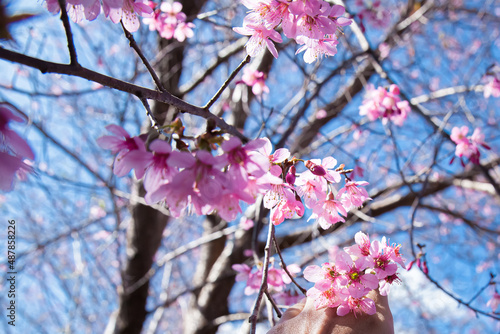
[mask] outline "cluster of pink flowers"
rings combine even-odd
[[[360,22],[360,26],[363,31],[365,31],[365,28],[363,22],[365,20],[371,25],[378,28],[383,28],[389,25],[391,17],[390,11],[389,11],[382,6],[380,0],[373,1],[369,0],[356,0],[356,5],[362,8],[358,15]]]
[[[490,300],[487,302],[486,306],[490,308],[492,311],[493,312],[497,313],[497,309],[499,308],[500,304],[500,294],[496,291],[494,291],[494,293]]]
[[[285,170],[282,163],[288,161],[290,154],[288,150],[283,148],[270,155],[271,145],[269,141],[263,152],[268,155],[272,164],[269,173],[276,177],[270,180],[270,188],[264,195],[264,207],[270,209],[271,221],[274,225],[280,224],[286,219],[297,217],[302,217],[305,211],[304,202],[306,207],[313,211],[308,220],[315,219],[324,230],[339,222],[344,222],[348,211],[353,208],[362,206],[364,202],[370,199],[365,189],[359,187],[369,184],[364,181],[353,181],[346,176],[346,182],[344,187],[340,189],[336,195],[332,192],[334,189],[333,184],[341,181],[342,166],[334,170],[337,162],[333,157],[327,157],[322,160],[316,159],[309,160],[305,162],[307,170],[297,175],[294,164]]]
[[[34,155],[28,143],[15,132],[9,128],[9,121],[22,122],[26,121],[22,117],[18,116],[14,109],[9,105],[1,102],[0,107],[0,190],[4,191],[8,191],[12,190],[15,177],[17,176],[23,178],[26,172],[31,172],[32,168],[22,161],[26,158],[32,160],[34,159]]]
[[[324,56],[334,56],[337,52],[337,46],[338,42],[336,33],[344,27],[351,24],[351,20],[340,16],[345,13],[345,8],[340,5],[331,5],[327,2],[322,0],[241,0],[244,5],[252,11],[244,18],[243,27],[233,28],[236,32],[244,35],[251,36],[246,45],[247,53],[252,57],[257,55],[267,47],[274,57],[278,58],[278,52],[273,42],[282,43],[282,36],[276,31],[280,25],[285,36],[296,41],[301,47],[297,50],[297,54],[305,50],[304,59],[308,64]]]
[[[149,29],[152,31],[156,30],[159,32],[160,36],[166,39],[170,39],[174,38],[181,42],[182,42],[187,38],[191,38],[194,34],[192,29],[196,26],[190,22],[186,22],[186,14],[182,12],[182,4],[178,2],[162,2],[159,9],[154,1],[148,1],[149,6],[154,10],[153,15],[154,16],[143,19],[144,23],[149,25]]]
[[[321,266],[308,266],[304,271],[304,279],[316,284],[307,291],[307,296],[314,299],[316,309],[327,307],[333,308],[337,307],[337,315],[343,316],[353,311],[355,315],[365,313],[371,315],[376,312],[375,302],[366,295],[373,290],[378,288],[381,295],[385,296],[389,293],[392,283],[401,281],[397,274],[398,264],[405,269],[405,264],[400,252],[400,245],[389,245],[384,236],[380,242],[376,240],[372,242],[366,234],[359,232],[355,235],[356,244],[336,252],[334,261],[325,263]]]
[[[487,82],[484,86],[484,90],[483,93],[485,98],[489,98],[491,96],[498,98],[500,97],[500,80],[497,76],[493,75],[487,75],[485,78]]]
[[[146,0],[66,0],[66,9],[71,19],[77,23],[85,19],[92,21],[101,13],[101,6],[105,17],[109,18],[114,23],[118,23],[121,21],[127,30],[133,32],[139,30],[140,22],[137,16],[149,17],[153,12],[152,8],[147,4]],[[60,11],[59,0],[45,0],[49,12],[56,14]]]
[[[344,222],[348,211],[352,208],[362,206],[364,202],[370,199],[365,189],[361,187],[369,183],[363,181],[357,182],[346,177],[345,186],[334,195],[333,183],[340,183],[343,166],[334,170],[337,161],[330,156],[322,160],[309,160],[304,163],[308,170],[297,175],[295,164],[302,160],[290,157],[288,149],[279,149],[272,153],[272,145],[268,138],[257,139],[243,145],[239,138],[232,137],[222,142],[218,148],[212,147],[219,155],[213,155],[211,150],[198,149],[193,152],[175,150],[165,141],[157,139],[151,143],[147,149],[143,138],[130,136],[124,129],[116,125],[110,125],[106,127],[114,135],[100,137],[97,141],[100,146],[117,154],[114,164],[114,174],[121,177],[129,173],[133,168],[138,179],[144,178],[144,186],[147,193],[145,199],[148,204],[162,202],[168,207],[174,217],[184,214],[188,209],[198,215],[204,215],[214,212],[227,221],[233,221],[241,212],[240,201],[252,204],[259,195],[264,195],[264,206],[271,210],[271,222],[276,225],[280,224],[286,219],[303,216],[305,210],[303,200],[308,208],[312,209],[312,214],[309,219],[315,219],[324,230],[339,222]]]
[[[390,120],[400,127],[407,117],[407,116],[411,110],[408,101],[402,101],[400,97],[400,92],[398,86],[394,84],[390,86],[388,91],[383,87],[379,86],[376,90],[372,84],[368,84],[366,88],[367,90],[365,97],[362,104],[359,109],[359,114],[367,116],[369,120],[373,121],[381,117],[382,121],[385,125],[389,119]]]
[[[296,303],[300,297],[300,295],[293,292],[293,289],[286,287],[293,282],[284,269],[274,267],[274,261],[272,261],[272,267],[268,269],[267,277],[268,291],[272,292],[274,298],[281,304],[290,305]],[[260,263],[252,268],[246,264],[236,264],[232,266],[233,270],[238,271],[235,281],[246,281],[246,286],[244,291],[245,295],[250,295],[259,292],[261,286],[264,266]],[[286,267],[289,273],[293,276],[301,271],[300,267],[296,264],[291,264]]]
[[[470,137],[467,136],[469,129],[466,125],[461,127],[454,127],[451,134],[450,138],[456,145],[455,155],[460,158],[462,165],[465,166],[463,159],[463,156],[467,158],[474,164],[479,164],[480,156],[479,145],[487,149],[491,149],[484,141],[485,137],[480,128],[476,128],[473,133]],[[454,158],[449,162],[452,163]]]
[[[262,72],[246,67],[243,74],[241,81],[236,82],[236,84],[243,83],[252,88],[253,94],[258,96],[264,93],[269,93],[269,89],[265,83],[266,75]]]

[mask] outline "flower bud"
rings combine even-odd
[[[305,162],[305,166],[315,175],[319,176],[323,176],[326,174],[326,170],[321,166],[316,164],[309,160]]]
[[[296,175],[296,170],[295,166],[291,166],[287,175],[286,176],[285,180],[288,184],[293,185],[295,182],[296,178],[295,173]]]
[[[430,273],[429,272],[426,261],[423,261],[422,264],[422,271],[426,274]]]

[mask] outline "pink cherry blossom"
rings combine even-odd
[[[188,169],[180,172],[176,178],[172,182],[162,185],[154,190],[147,193],[145,197],[146,203],[150,205],[155,203],[162,202],[168,206],[170,213],[173,217],[177,218],[184,214],[188,208],[190,196],[196,196],[192,188],[193,183],[192,174]]]
[[[162,2],[158,9],[154,2],[148,1],[148,5],[154,10],[153,14],[143,19],[144,23],[149,25],[151,31],[156,30],[159,32],[160,36],[166,39],[170,39],[174,38],[181,42],[185,41],[186,39],[194,36],[193,30],[196,26],[191,22],[186,22],[186,14],[182,12],[182,4],[178,2],[171,3],[167,1]]]
[[[304,59],[308,64],[324,56],[332,56],[336,54],[336,47],[338,43],[336,35],[337,30],[341,27],[349,25],[352,21],[341,16],[345,13],[345,7],[338,5],[331,6],[328,2],[320,0],[297,1],[285,0],[240,0],[250,11],[244,20],[243,27],[232,28],[237,32],[245,35],[252,36],[247,44],[247,53],[252,57],[261,52],[266,45],[274,57],[278,57],[278,53],[272,41],[282,43],[281,37],[276,30],[281,27],[286,37],[294,39],[302,46],[296,53],[304,52]]]
[[[25,163],[21,157],[11,155],[5,152],[0,151],[0,175],[3,175],[0,179],[0,191],[11,191],[14,186],[14,181],[17,175],[21,172],[33,172],[33,169]]]
[[[336,263],[338,269],[343,274],[340,279],[340,284],[347,286],[350,295],[355,298],[360,298],[366,295],[370,291],[377,288],[380,280],[373,274],[369,272],[365,272],[365,269],[371,264],[363,258],[359,258],[354,261],[352,259],[346,252],[340,251]]]
[[[257,139],[243,145],[240,139],[236,137],[231,137],[230,139],[222,143],[221,147],[227,156],[227,160],[232,167],[230,168],[236,168],[237,165],[242,168],[250,175],[256,176],[258,177],[264,175],[269,169],[270,165],[267,157],[257,151],[267,143],[261,139]]]
[[[123,7],[119,8],[109,8],[109,10],[105,10],[105,15],[110,18],[113,23],[117,23],[121,21],[126,29],[131,32],[134,32],[138,30],[140,25],[140,22],[137,15],[144,17],[153,17],[153,11],[152,9],[145,0],[123,0]]]
[[[349,180],[351,181],[347,181],[344,187],[340,189],[337,195],[338,199],[340,197],[343,204],[346,208],[357,207],[362,207],[365,201],[371,200],[365,188],[361,188],[369,183],[365,181],[355,181]]]
[[[286,290],[272,295],[274,299],[279,305],[293,305],[299,302],[299,300],[303,298],[303,297],[304,296],[299,293],[290,290]]]
[[[241,228],[243,228],[245,230],[250,230],[254,225],[254,221],[246,217],[242,217],[240,220],[239,224]]]
[[[312,208],[313,212],[308,221],[312,219],[316,219],[318,224],[325,230],[329,228],[339,222],[345,222],[344,216],[345,217],[347,216],[347,212],[341,202],[334,199],[333,193],[329,193],[326,199],[318,201],[316,205]]]
[[[290,153],[288,149],[284,148],[281,148],[277,150],[272,154],[271,155],[272,149],[272,145],[271,141],[267,138],[260,138],[265,141],[265,143],[263,147],[257,150],[265,156],[268,156],[269,158],[270,163],[274,164],[278,164],[283,162],[290,157]]]
[[[450,136],[451,140],[457,144],[459,144],[463,142],[468,142],[467,135],[469,129],[467,126],[463,126],[459,128],[458,127],[454,127]]]
[[[272,55],[276,58],[278,57],[278,53],[274,44],[272,41],[280,43],[282,42],[282,38],[278,32],[272,29],[268,29],[260,23],[249,20],[245,20],[243,26],[244,27],[236,27],[232,29],[239,34],[251,36],[245,46],[249,56],[254,57],[264,50],[265,46],[270,51]]]
[[[278,177],[281,175],[281,168],[278,166],[272,166],[275,167],[270,170],[271,175],[276,176],[276,178],[270,182],[270,189],[266,193],[264,197],[264,207],[270,209],[277,205],[285,196],[284,192],[284,188],[291,186],[284,184],[282,180]]]
[[[118,153],[114,162],[113,173],[119,177],[127,175],[131,169],[135,169],[135,174],[138,179],[141,179],[144,175],[146,167],[151,163],[153,157],[151,152],[146,151],[144,141],[138,137],[132,137],[121,127],[113,124],[106,126],[106,129],[114,134],[114,136],[103,136],[97,139],[97,142],[100,147],[106,149],[110,149],[112,153]]]
[[[232,269],[238,272],[235,279],[237,281],[246,281],[245,295],[250,295],[259,291],[262,278],[262,270],[254,271],[252,268],[245,264],[232,264]]]
[[[317,119],[322,119],[327,117],[327,113],[326,110],[322,109],[318,109],[320,110],[317,110],[315,117]]]
[[[365,0],[356,0],[356,5],[363,8],[358,15],[361,20],[366,20],[370,24],[378,28],[383,28],[388,26],[390,22],[391,16],[390,11],[388,10],[382,5],[380,0],[373,1]]]
[[[378,118],[381,117],[384,124],[389,120],[401,127],[411,110],[408,101],[401,101],[399,88],[396,84],[389,87],[389,91],[382,87],[375,89],[373,85],[368,84],[366,88],[367,91],[362,105],[359,107],[360,115],[366,115],[372,122]]]
[[[277,269],[273,267],[268,270],[268,275],[267,280],[268,284],[272,286],[273,287],[275,291],[280,291],[284,288],[284,283],[282,274],[283,270],[281,269]]]
[[[147,3],[153,10],[151,17],[149,17],[143,18],[143,23],[147,24],[149,26],[149,30],[151,31],[158,30],[160,33],[165,23],[165,14],[163,14],[161,10],[157,7],[156,3],[152,1],[148,1]],[[175,25],[173,29],[174,31],[175,29]],[[173,33],[172,31],[172,35],[173,37]]]
[[[144,188],[148,191],[152,191],[163,184],[172,180],[179,172],[178,168],[189,168],[195,163],[195,159],[191,154],[186,152],[172,151],[171,145],[161,139],[157,139],[150,144],[150,150],[154,152],[151,158],[151,164],[147,167],[144,178]]]
[[[236,277],[236,281],[246,281],[245,294],[250,295],[258,292],[260,289],[263,273],[263,269],[261,263],[257,267],[251,268],[245,264],[233,264],[232,269],[238,272]],[[286,285],[291,283],[291,280],[283,269],[271,267],[267,270],[267,282],[269,291],[274,292],[281,292],[285,289]],[[286,267],[291,274],[300,272],[300,268],[295,264]],[[270,262],[274,263],[272,257]]]
[[[382,296],[388,296],[388,295],[393,284],[394,283],[399,283],[402,281],[401,280],[397,274],[393,274],[384,278],[383,280],[380,280],[379,285],[379,291]]]
[[[192,178],[194,181],[193,188],[197,196],[191,196],[191,200],[195,213],[199,215],[204,215],[210,213],[213,209],[214,205],[218,204],[223,194],[223,186],[226,181],[226,178],[220,169],[226,164],[222,156],[215,157],[210,153],[206,151],[196,151],[196,162],[191,169],[187,170],[192,173]]]
[[[171,24],[175,25],[179,21],[184,22],[186,19],[186,15],[182,11],[183,5],[179,2],[175,1],[172,3],[168,1],[163,1],[160,6],[161,13],[162,12],[166,14],[163,19],[167,24]]]
[[[370,250],[371,244],[369,236],[364,233],[360,231],[355,234],[355,240],[356,244],[352,246],[344,248],[345,251],[349,254],[358,257],[366,257],[370,255]]]
[[[489,150],[490,148],[484,141],[485,137],[480,128],[476,128],[473,133],[470,137],[467,136],[469,129],[466,125],[459,128],[454,127],[450,136],[451,140],[457,145],[455,151],[455,155],[461,159],[462,165],[465,165],[463,161],[463,157],[467,158],[474,164],[479,164],[480,156],[479,145]],[[453,160],[449,163],[453,162]]]
[[[226,221],[233,221],[238,215],[242,213],[240,202],[240,198],[236,195],[232,189],[222,188],[222,194],[220,197],[218,202],[212,205],[213,209],[220,217]],[[204,207],[209,208],[208,205]],[[200,212],[206,212],[205,210]]]
[[[282,223],[286,219],[291,219],[296,215],[300,217],[304,214],[305,209],[301,201],[290,188],[286,187],[287,188],[283,188],[283,193],[278,205],[274,206],[271,210],[271,221],[274,225],[278,225]]]
[[[305,50],[303,58],[305,62],[310,64],[319,59],[323,58],[323,56],[332,56],[336,55],[337,51],[337,44],[339,43],[335,35],[328,35],[332,37],[317,39],[312,39],[305,36],[300,36],[296,39],[298,44],[302,45],[296,52],[297,55]]]
[[[59,13],[60,9],[59,3],[58,0],[45,0],[45,1],[47,8],[47,9],[50,13],[55,14]]]
[[[353,311],[355,316],[365,313],[373,315],[376,311],[374,301],[365,296],[371,291],[378,289],[383,296],[389,293],[392,284],[400,281],[397,272],[397,262],[393,260],[397,258],[401,259],[399,252],[400,245],[388,246],[384,236],[381,241],[370,242],[369,236],[361,232],[355,234],[356,245],[346,247],[344,252],[337,248],[332,256],[331,262],[324,263],[321,267],[314,265],[304,269],[304,278],[316,284],[308,290],[307,296],[313,298],[316,308],[329,307],[337,307],[337,315],[343,316]]]
[[[491,149],[489,145],[486,144],[484,140],[485,138],[485,136],[482,132],[481,128],[476,128],[473,133],[470,139],[471,139],[471,142],[477,146],[482,146],[487,149]]]
[[[234,264],[233,266],[232,264],[232,269],[238,272],[235,279],[237,282],[242,281],[247,281],[252,270],[248,265],[244,264]]]
[[[252,91],[254,95],[260,95],[263,93],[269,93],[269,88],[265,85],[266,76],[264,73],[247,67],[244,71],[241,82],[245,83],[247,86],[252,87]]]
[[[500,80],[497,78],[493,76],[487,76],[488,83],[484,85],[484,89],[483,93],[485,98],[490,98],[488,97],[492,96],[496,98],[500,97]]]
[[[316,205],[319,200],[325,198],[327,189],[326,183],[316,179],[312,173],[305,173],[300,174],[295,183],[297,191],[300,196],[304,198],[304,202],[307,207],[311,208]]]
[[[373,300],[367,297],[357,298],[350,296],[345,300],[341,304],[337,309],[337,315],[344,316],[353,311],[355,316],[361,314],[365,313],[369,315],[372,315],[376,313],[376,308],[375,304]]]
[[[26,121],[14,111],[16,110],[5,103],[0,103],[0,150],[10,152],[20,157],[24,157],[33,160],[34,156],[33,152],[27,142],[14,131],[9,128],[9,121],[22,122]]]
[[[0,103],[0,175],[2,175],[0,179],[0,190],[4,191],[8,191],[12,190],[16,176],[24,181],[26,173],[32,173],[33,169],[23,161],[23,158],[34,159],[34,154],[27,142],[14,131],[9,128],[9,121],[22,122],[26,121],[20,116],[19,116],[13,107],[6,103]]]
[[[316,159],[307,160],[306,166],[314,175],[325,177],[323,178],[332,183],[336,183],[340,182],[341,178],[340,173],[335,170],[334,169],[338,161],[332,157],[327,157],[322,160]]]
[[[491,312],[496,312],[498,309],[500,305],[500,294],[496,291],[495,291],[491,299],[487,302],[486,306],[490,308],[493,311]]]
[[[294,263],[294,264],[287,265],[286,268],[293,278],[294,276],[302,271],[299,265]],[[282,270],[282,278],[284,283],[287,284],[291,284],[292,282],[291,278],[289,276],[285,271],[286,270]]]
[[[324,37],[324,35],[331,35],[335,34],[337,27],[334,20],[327,18],[331,11],[330,5],[324,1],[313,0],[309,1],[296,1],[291,3],[289,8],[291,13],[297,16],[296,22],[297,28],[297,35],[302,35],[312,39],[319,39]]]
[[[194,30],[195,26],[192,22],[179,22],[175,29],[173,37],[176,38],[179,42],[183,42],[184,41],[188,38],[192,38],[194,35],[193,28]]]
[[[330,263],[326,262],[321,267],[317,266],[308,266],[304,271],[304,278],[309,281],[315,283],[314,287],[321,291],[325,291],[331,288],[332,285],[337,285],[340,281],[342,275],[338,268],[335,265],[335,263]]]
[[[307,290],[307,297],[313,299],[316,310],[317,309],[326,308],[324,307],[334,308],[340,305],[344,299],[345,295],[340,288],[336,285],[332,285],[329,289],[323,291],[313,287]]]
[[[150,17],[153,11],[149,1],[141,0],[66,0],[67,4],[66,9],[71,20],[78,23],[85,19],[91,21],[97,18],[101,11],[101,1],[102,3],[102,10],[105,16],[110,18],[114,24],[121,21],[128,30],[132,32],[137,30],[140,23],[137,16]],[[60,10],[59,4],[57,0],[46,0],[47,7],[48,11],[54,14],[58,13]]]
[[[373,262],[373,267],[375,274],[378,279],[384,279],[388,276],[391,276],[396,273],[397,269],[397,264],[391,260],[391,255],[379,241],[375,240],[371,245],[370,250],[370,257]]]
[[[274,7],[277,3],[277,1],[267,0],[241,0],[241,3],[249,9],[251,9],[250,13],[248,14],[248,18],[254,21],[258,22],[262,22],[267,28],[272,29],[278,25],[280,20],[276,10]]]
[[[405,261],[406,260],[402,257],[401,250],[401,245],[399,244],[394,244],[390,245],[386,245],[385,248],[385,252],[387,252],[388,253],[391,260],[397,263],[404,269],[406,268]],[[385,239],[383,238],[381,243],[385,244]]]
[[[339,5],[333,5],[329,14],[328,15],[329,18],[333,20],[335,24],[339,27],[343,27],[351,24],[352,20],[341,16],[345,14],[345,9],[343,6]]]

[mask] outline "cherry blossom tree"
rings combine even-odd
[[[337,315],[375,313],[375,304],[367,295],[372,289],[389,296],[397,333],[499,331],[500,174],[499,170],[500,68],[500,5],[494,1],[456,0],[361,1],[285,0],[188,0],[178,1],[114,0],[44,0],[35,5],[28,1],[0,1],[0,173],[0,209],[5,220],[16,220],[16,268],[22,278],[18,282],[18,326],[35,332],[178,333],[266,332],[288,306],[308,295],[318,308],[335,307]],[[2,306],[8,304],[7,293],[1,293]],[[12,329],[3,321],[5,332]]]

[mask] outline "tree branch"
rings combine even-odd
[[[209,112],[205,109],[191,104],[174,96],[167,91],[161,92],[132,84],[121,80],[98,73],[80,66],[76,67],[75,66],[51,62],[28,56],[0,47],[0,59],[4,59],[11,62],[20,64],[40,70],[43,73],[54,73],[70,75],[86,79],[114,89],[135,95],[140,99],[142,98],[149,99],[168,104],[184,112],[204,118],[208,120],[213,120],[220,129],[245,141],[249,140],[235,128],[227,123],[221,118]]]

